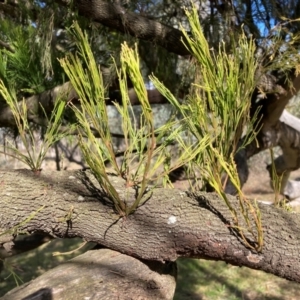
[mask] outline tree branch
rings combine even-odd
[[[10,44],[3,42],[5,41],[0,40],[0,47],[4,48],[13,53],[16,51],[9,45]]]
[[[290,99],[298,93],[300,89],[300,74],[297,75],[292,73],[291,78],[291,87],[286,83],[282,85],[276,84],[277,91],[267,96],[266,103],[265,102],[263,110],[264,114],[263,121],[264,127],[263,125],[263,130],[267,130],[272,127],[276,126],[277,123],[284,110]]]
[[[92,20],[110,28],[114,29],[126,34],[129,34],[137,38],[149,41],[155,44],[165,48],[170,52],[185,56],[190,56],[190,53],[182,41],[185,41],[184,36],[180,30],[166,25],[138,14],[131,12],[119,5],[107,1],[95,0],[76,0],[74,3],[80,14]]]
[[[45,126],[49,125],[44,113],[50,115],[54,107],[55,103],[58,99],[62,99],[68,102],[73,100],[73,104],[79,102],[79,97],[69,81],[52,89],[27,98],[25,100],[28,112],[28,120],[38,125]],[[110,98],[107,98],[108,112],[112,117],[109,121],[112,134],[117,137],[123,136],[123,134],[120,115],[112,104],[112,102],[122,103],[120,92],[109,93]],[[12,112],[8,105],[0,105],[0,127],[15,127],[16,125],[14,117]],[[160,94],[157,90],[147,90],[148,98],[150,104],[165,104],[169,108],[171,104],[166,104],[168,102],[165,97]],[[129,98],[132,105],[138,105],[140,103],[135,91],[131,87],[128,91]],[[156,115],[158,114],[163,115],[156,119],[162,119],[164,122],[168,120],[164,116],[165,114],[170,115],[166,113],[166,110],[160,110],[157,108],[152,108]],[[138,107],[133,109],[137,115],[141,113]],[[69,130],[70,128],[66,127],[61,129],[61,131]],[[78,130],[74,132],[69,134],[77,134]],[[115,122],[117,118],[119,122]],[[120,123],[120,126],[116,125]]]
[[[300,282],[299,270],[300,266],[299,258],[300,250],[300,216],[270,206],[260,205],[264,234],[264,245],[262,253],[254,253],[247,249],[231,226],[232,217],[226,205],[214,194],[200,194],[196,196],[190,196],[177,190],[154,189],[152,194],[146,194],[149,200],[130,216],[122,218],[114,213],[112,206],[91,174],[83,171],[73,172],[52,172],[44,171],[38,176],[30,171],[20,170],[6,172],[0,171],[1,184],[0,197],[1,214],[0,223],[1,231],[7,234],[1,236],[4,244],[8,244],[16,232],[31,232],[41,231],[57,237],[81,237],[88,241],[92,241],[135,257],[151,260],[164,261],[173,261],[180,257],[191,257],[225,261],[234,265],[244,266],[265,271],[290,280]],[[124,181],[117,177],[110,177],[111,181],[127,203],[134,201],[135,197],[135,190],[124,187]],[[238,202],[236,198],[230,197],[231,205],[238,209]]]

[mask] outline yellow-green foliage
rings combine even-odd
[[[105,98],[105,90],[99,68],[96,63],[85,35],[75,23],[71,30],[78,46],[78,55],[70,55],[60,62],[80,98],[80,108],[73,107],[78,119],[80,131],[79,137],[80,145],[86,160],[104,190],[112,200],[116,209],[120,215],[132,213],[145,199],[145,193],[149,194],[148,181],[158,178],[155,172],[159,166],[164,165],[164,171],[160,176],[164,177],[172,168],[166,148],[171,142],[177,142],[182,150],[176,163],[176,167],[186,164],[197,164],[203,177],[210,183],[224,200],[233,216],[232,227],[238,231],[247,246],[260,251],[262,244],[262,234],[259,211],[257,207],[245,198],[241,191],[239,179],[233,158],[241,146],[238,142],[244,132],[246,136],[245,143],[249,142],[254,138],[252,125],[249,114],[251,96],[256,84],[254,75],[257,66],[254,41],[242,35],[236,45],[233,45],[231,53],[227,52],[223,43],[217,50],[210,49],[201,29],[196,9],[186,12],[191,26],[192,38],[182,29],[187,41],[187,46],[193,53],[198,72],[190,94],[184,103],[179,102],[171,93],[154,75],[149,78],[156,87],[170,102],[183,118],[179,121],[172,119],[160,128],[154,128],[152,109],[148,101],[146,88],[140,70],[139,56],[136,49],[131,49],[124,43],[120,54],[121,68],[118,72],[123,105],[115,105],[121,115],[126,147],[123,163],[119,165],[116,159],[111,135],[108,126]],[[117,175],[123,177],[127,187],[133,187],[137,190],[135,202],[129,205],[122,198],[111,183],[106,173],[105,164],[107,160],[111,163]],[[238,217],[238,212],[231,204],[224,191],[222,176],[225,172],[225,180],[230,179],[238,191],[243,222]],[[141,105],[142,112],[138,122],[134,119],[127,89],[127,75],[129,76]],[[255,246],[250,245],[247,241],[246,231],[253,236]],[[191,138],[183,139],[182,132],[189,132]],[[255,227],[253,231],[250,219],[254,219]]]
[[[234,160],[234,155],[255,137],[253,129],[254,119],[250,120],[251,95],[256,85],[255,76],[255,71],[257,67],[257,62],[255,58],[255,42],[242,34],[235,46],[233,39],[230,54],[223,43],[218,49],[210,49],[201,27],[196,9],[186,12],[191,28],[192,38],[182,29],[187,41],[187,45],[194,57],[194,62],[197,66],[197,75],[190,94],[184,103],[179,102],[156,78],[152,77],[155,86],[178,110],[184,118],[181,123],[199,142],[209,134],[209,142],[194,162],[198,165],[202,175],[223,199],[231,212],[233,217],[233,227],[237,229],[247,246],[253,248],[247,241],[246,232],[250,233],[255,239],[255,248],[260,251],[263,241],[259,210],[256,205],[247,200],[241,191],[240,182]],[[245,225],[241,225],[241,221],[238,217],[238,211],[233,207],[224,191],[224,187],[227,180],[231,180],[238,192],[240,203],[240,208]],[[238,144],[243,133],[246,137],[243,145]],[[252,229],[250,218],[254,218],[255,230]]]
[[[181,136],[182,126],[178,126],[173,119],[159,128],[154,128],[152,109],[149,103],[143,78],[141,74],[137,50],[130,49],[125,43],[122,47],[121,55],[121,68],[118,73],[122,98],[122,105],[115,104],[122,117],[122,125],[126,147],[123,162],[118,164],[116,157],[111,134],[108,128],[108,119],[105,100],[105,91],[100,71],[96,63],[88,43],[87,37],[80,29],[77,23],[70,29],[76,39],[78,50],[77,56],[71,55],[60,61],[80,99],[80,108],[72,106],[78,119],[80,132],[79,139],[81,149],[88,164],[104,190],[114,203],[115,208],[120,215],[128,214],[132,212],[149,197],[149,182],[155,180],[159,177],[166,177],[170,171],[191,161],[205,148],[209,141],[208,136],[188,146]],[[134,187],[137,191],[135,201],[128,206],[112,185],[106,172],[105,164],[106,160],[110,162],[117,175],[123,178],[127,187]],[[134,120],[133,110],[129,101],[126,76],[129,75],[141,105],[142,112],[139,120]],[[178,141],[184,149],[172,166],[167,148],[173,141]],[[164,171],[157,175],[157,169],[163,167]],[[147,192],[148,197],[144,197]]]
[[[46,126],[45,134],[41,140],[37,143],[34,130],[29,121],[28,116],[28,108],[25,99],[19,102],[18,101],[13,88],[5,86],[4,82],[0,79],[0,93],[10,108],[13,115],[20,138],[26,150],[26,154],[23,154],[12,142],[8,142],[5,147],[1,152],[16,158],[29,166],[32,171],[37,172],[41,170],[42,163],[50,147],[67,135],[67,132],[61,132],[60,130],[63,119],[63,115],[65,107],[65,102],[60,99],[57,100],[55,104],[49,119],[47,118],[46,111],[44,116],[47,121],[45,122]]]

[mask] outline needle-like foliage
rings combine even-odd
[[[172,118],[161,127],[155,129],[152,110],[148,100],[146,87],[142,76],[137,49],[130,49],[125,42],[122,47],[121,56],[121,68],[118,72],[120,88],[122,96],[122,105],[115,104],[122,117],[122,125],[126,149],[122,163],[117,161],[112,138],[108,126],[108,118],[106,109],[105,94],[100,68],[96,63],[89,45],[87,37],[75,23],[71,30],[76,40],[78,48],[77,55],[70,55],[65,59],[61,60],[61,64],[68,76],[80,99],[80,108],[72,105],[78,120],[80,130],[85,134],[79,134],[79,142],[85,159],[102,187],[114,204],[116,211],[121,215],[127,215],[132,212],[147,199],[151,196],[151,190],[156,186],[149,183],[158,182],[161,177],[164,182],[168,182],[168,176],[169,172],[191,161],[205,148],[208,142],[208,136],[195,144],[187,145],[181,136],[182,126],[178,126],[177,122]],[[133,203],[129,204],[123,196],[118,194],[107,174],[106,165],[108,160],[116,174],[124,179],[124,184],[129,188],[134,188],[136,197]],[[128,96],[127,76],[129,76],[141,105],[141,112],[139,116],[134,115]],[[185,149],[175,161],[171,163],[168,146],[176,141],[180,142]]]
[[[255,79],[255,71],[257,67],[257,62],[255,58],[255,42],[244,35],[241,35],[236,45],[233,45],[231,54],[226,51],[224,42],[220,44],[219,49],[211,49],[203,33],[196,10],[186,11],[190,24],[192,37],[182,28],[184,34],[187,41],[187,46],[194,55],[194,63],[197,67],[197,75],[189,96],[184,104],[179,101],[154,77],[152,77],[153,82],[157,89],[173,104],[183,117],[182,124],[199,142],[209,134],[209,142],[205,148],[197,157],[194,162],[200,170],[203,178],[209,183],[225,202],[234,217],[232,227],[238,230],[245,244],[252,249],[261,250],[263,242],[259,210],[255,204],[245,198],[242,192],[238,174],[234,160],[234,155],[243,147],[255,138],[253,125],[254,119],[250,120],[250,107],[252,93],[257,83]],[[224,192],[225,185],[229,179],[238,191],[240,206],[240,212],[231,205],[229,197]],[[248,241],[247,232],[255,238],[253,243]],[[241,136],[244,135],[244,143],[240,144]],[[242,215],[242,220],[237,216]],[[252,225],[254,219],[254,230]]]

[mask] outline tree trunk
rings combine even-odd
[[[271,206],[260,205],[264,236],[264,245],[261,253],[254,253],[244,245],[239,236],[232,226],[232,216],[224,202],[215,194],[200,194],[193,196],[181,191],[157,188],[145,195],[150,198],[133,214],[127,217],[121,217],[115,213],[107,196],[103,194],[98,184],[90,173],[81,171],[73,172],[53,172],[43,171],[39,176],[27,170],[0,172],[0,203],[1,207],[0,224],[1,232],[6,233],[1,236],[2,244],[9,244],[15,234],[19,232],[44,232],[57,237],[81,237],[88,241],[92,241],[134,257],[150,260],[163,261],[174,261],[179,257],[190,257],[225,261],[234,265],[243,266],[263,270],[288,279],[300,282],[300,263],[299,259],[300,251],[300,216]],[[111,181],[119,193],[129,203],[134,200],[135,190],[124,187],[124,180],[112,175]],[[231,205],[239,211],[239,205],[236,198],[230,197]],[[247,236],[251,243],[251,236]]]
[[[134,299],[157,299],[172,300],[174,295],[176,284],[176,263],[166,263],[146,261],[142,261],[109,249],[102,249],[100,250],[91,250],[45,273],[32,281],[14,289],[1,298],[3,300],[22,299],[31,300],[42,300],[49,299],[53,300],[70,299],[90,299],[113,300],[121,299],[125,300]]]

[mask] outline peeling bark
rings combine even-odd
[[[1,231],[6,233],[6,239],[19,231],[32,233],[41,231],[50,234],[55,237],[81,237],[88,241],[92,241],[134,257],[142,259],[161,261],[174,261],[179,257],[190,257],[225,261],[234,265],[244,266],[265,271],[290,280],[300,282],[300,216],[270,206],[260,205],[264,235],[264,246],[261,253],[255,253],[245,247],[238,235],[230,225],[232,221],[232,217],[223,201],[215,194],[200,194],[192,196],[177,190],[168,190],[161,188],[154,189],[152,194],[148,194],[149,200],[133,214],[127,217],[121,217],[115,214],[108,199],[101,191],[93,176],[87,172],[52,172],[44,171],[39,175],[34,175],[31,171],[23,170],[0,172],[1,189],[0,194],[1,211],[0,216],[0,225]],[[128,204],[134,200],[135,191],[124,187],[124,181],[114,175],[110,180]],[[238,210],[238,203],[236,198],[230,197],[231,204]]]

